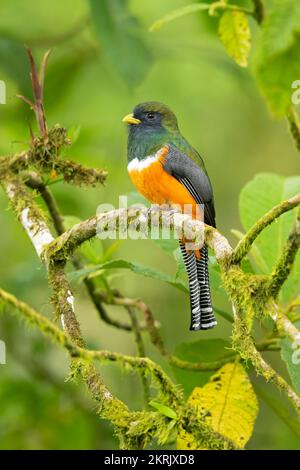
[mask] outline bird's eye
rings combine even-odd
[[[148,112],[147,114],[147,118],[150,119],[154,119],[155,118],[155,114],[151,112]]]

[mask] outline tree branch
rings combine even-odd
[[[269,225],[276,219],[284,213],[291,210],[296,207],[300,204],[300,193],[289,199],[282,202],[273,208],[259,219],[250,229],[247,233],[239,242],[235,248],[232,254],[231,261],[232,264],[239,264],[243,258],[247,255],[250,250],[253,243],[260,233]]]
[[[169,398],[169,405],[182,406],[182,398],[180,393],[173,384],[169,378],[159,366],[149,359],[145,357],[135,357],[109,351],[105,350],[98,351],[88,350],[83,346],[78,346],[78,340],[74,342],[71,338],[70,333],[66,333],[62,331],[49,320],[40,314],[35,310],[6,291],[0,288],[0,300],[4,301],[17,309],[32,326],[36,327],[47,336],[56,344],[66,349],[72,358],[79,358],[83,360],[89,365],[90,361],[96,360],[104,362],[115,362],[141,370],[145,374],[149,374]]]
[[[244,318],[242,313],[237,306],[234,306],[235,316],[235,320],[232,339],[232,343],[234,348],[244,360],[251,362],[257,373],[262,375],[266,381],[272,381],[278,388],[284,392],[293,405],[296,411],[300,414],[300,398],[296,392],[292,388],[263,358],[256,348],[253,340],[250,334],[248,326]]]
[[[191,411],[188,405],[185,407],[180,393],[160,367],[147,358],[143,358],[133,357],[107,351],[92,351],[79,346],[71,340],[70,335],[62,331],[46,318],[41,315],[25,303],[17,299],[11,294],[0,288],[0,299],[14,308],[22,314],[23,318],[27,320],[33,327],[37,327],[43,334],[49,338],[56,344],[66,349],[72,358],[80,359],[90,369],[90,362],[96,360],[102,362],[114,362],[126,365],[148,373],[156,383],[169,396],[169,405],[175,407],[178,414],[178,424],[188,432],[196,432],[196,436],[205,442],[207,440],[213,449],[237,449],[231,440],[214,431],[209,425],[201,419],[194,416],[187,419]],[[165,417],[163,418],[159,413],[149,412],[128,412],[123,414],[119,414],[118,426],[127,430],[123,437],[126,448],[136,448],[136,446],[143,447],[146,443],[146,438],[154,433],[160,434],[162,427],[168,424]],[[116,419],[113,417],[117,410],[111,410],[110,420],[116,424]],[[116,405],[115,399],[111,395],[106,397]],[[111,393],[106,391],[107,394]]]
[[[280,309],[274,301],[270,301],[269,308],[269,313],[271,317],[275,323],[278,329],[293,342],[298,344],[300,340],[300,332],[284,313]]]
[[[145,302],[140,299],[134,299],[119,297],[115,292],[115,295],[109,299],[105,292],[102,297],[105,298],[107,302],[111,302],[115,305],[121,305],[136,308],[143,312],[148,332],[149,332],[151,343],[157,348],[161,354],[170,364],[179,368],[194,371],[211,371],[216,370],[224,365],[229,359],[234,358],[235,354],[232,354],[233,357],[228,356],[222,360],[209,362],[192,362],[183,360],[169,353],[166,349],[162,338],[158,329],[152,312]]]
[[[269,289],[271,295],[276,298],[282,286],[287,279],[292,270],[297,253],[299,249],[300,243],[300,211],[298,211],[297,218],[294,224],[287,241],[280,258],[277,263],[274,269],[270,280]]]
[[[37,253],[40,258],[44,247],[53,237],[47,225],[42,212],[37,206],[29,194],[28,191],[20,179],[15,176],[7,177],[2,183],[5,189],[13,207],[35,248]],[[62,325],[69,335],[72,342],[82,348],[84,344],[81,333],[79,324],[76,318],[74,310],[74,298],[64,272],[64,265],[53,263],[47,266],[50,284],[53,289],[53,298],[57,312],[60,316],[62,321]],[[93,397],[98,403],[102,410],[102,415],[110,420],[117,426],[121,419],[128,416],[129,411],[125,404],[113,396],[104,384],[101,377],[92,365],[83,365],[76,360],[73,364],[76,372],[79,369],[87,384]]]
[[[101,233],[107,231],[113,226],[118,230],[126,228],[132,224],[141,228],[141,233],[147,232],[149,226],[156,227],[169,227],[175,231],[182,232],[187,224],[189,232],[189,241],[198,243],[200,247],[203,243],[203,239],[200,243],[198,241],[204,232],[205,234],[207,243],[213,250],[218,261],[224,262],[230,257],[232,250],[226,238],[215,229],[198,220],[192,219],[187,215],[171,211],[152,209],[132,207],[128,209],[119,209],[99,214],[73,226],[50,244],[45,252],[45,256],[52,260],[60,261],[69,259],[77,248],[86,241],[96,236],[98,229]],[[154,214],[155,218],[150,215]]]
[[[60,212],[55,198],[52,193],[42,180],[37,173],[31,172],[26,175],[26,183],[30,188],[38,190],[47,207],[57,234],[60,235],[66,231],[62,216]],[[98,294],[96,285],[91,278],[85,278],[84,283],[91,299],[101,319],[106,323],[119,329],[127,331],[132,331],[132,325],[112,318],[108,314],[102,303],[100,296]],[[81,261],[79,254],[74,254],[72,258],[72,263],[77,270],[83,269],[84,265]],[[142,330],[145,328],[143,324],[138,326]]]

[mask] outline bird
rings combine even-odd
[[[161,102],[149,101],[137,105],[130,114],[126,115],[123,119],[128,128],[127,152],[128,160],[127,170],[134,185],[141,194],[152,203],[158,205],[168,204],[182,207],[186,204],[190,204],[193,209],[193,218],[197,217],[195,208],[201,206],[204,213],[204,223],[216,228],[214,200],[212,186],[203,161],[200,155],[181,134],[176,116],[170,108]],[[179,243],[188,278],[191,316],[190,331],[206,330],[213,328],[217,323],[212,306],[209,279],[208,260],[208,249],[206,244],[198,251],[186,249],[186,242],[183,238]]]

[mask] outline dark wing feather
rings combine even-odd
[[[216,227],[215,218],[215,211],[214,206],[213,193],[210,181],[204,167],[202,168],[195,163],[192,159],[173,145],[169,145],[169,151],[163,164],[165,170],[174,177],[182,184],[183,184],[193,197],[198,204],[204,205],[204,222],[211,226]]]

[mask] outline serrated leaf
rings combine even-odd
[[[218,32],[220,39],[224,46],[229,56],[233,58],[241,67],[247,67],[249,54],[251,45],[251,34],[248,22],[248,19],[245,13],[238,11],[225,11],[220,18]]]
[[[196,387],[189,398],[188,402],[195,408],[195,412],[198,416],[203,418],[215,431],[225,436],[234,442],[238,448],[243,448],[251,437],[258,412],[258,404],[257,399],[250,381],[242,365],[238,363],[228,363],[220,369],[213,375],[208,383],[202,388]],[[184,431],[182,431],[177,440],[177,449],[184,450],[208,449],[207,442],[197,443],[193,436]]]
[[[176,413],[174,410],[167,406],[154,400],[150,400],[149,405],[156,409],[158,411],[162,414],[174,420],[175,420],[178,418]]]
[[[292,342],[287,338],[280,340],[281,352],[281,356],[286,365],[293,385],[297,393],[300,394],[300,340],[298,344]]]
[[[212,339],[202,339],[195,341],[182,343],[175,348],[175,355],[181,359],[193,362],[210,362],[220,360],[228,357],[228,361],[232,353],[230,342],[223,339],[214,338]],[[204,385],[208,380],[212,373],[208,371],[190,371],[178,368],[174,366],[173,370],[177,381],[183,388],[186,396],[189,396],[192,391],[195,387]]]
[[[266,19],[262,24],[262,30],[257,45],[257,50],[255,59],[256,65],[256,74],[260,88],[274,114],[279,117],[283,117],[291,105],[292,82],[300,76],[300,62],[299,58],[300,40],[300,2],[293,0],[274,0]]]
[[[276,205],[284,200],[297,194],[300,190],[300,176],[296,176],[285,178],[276,174],[268,173],[263,173],[255,176],[250,182],[245,185],[240,194],[239,203],[240,217],[243,225],[246,231],[262,216]],[[273,223],[264,229],[257,239],[254,245],[258,248],[267,269],[264,273],[270,273],[279,257],[286,242],[289,234],[296,217],[296,210],[292,210],[282,215]],[[300,255],[298,252],[292,272],[288,279],[285,283],[281,292],[283,300],[288,300],[294,295],[298,288],[300,283]]]
[[[91,18],[101,45],[101,51],[129,87],[137,86],[144,78],[152,63],[152,58],[149,50],[142,36],[139,22],[129,11],[128,4],[128,0],[89,0],[91,9]]]
[[[128,269],[133,272],[148,278],[160,280],[165,282],[173,286],[186,293],[188,292],[187,286],[183,281],[174,279],[173,277],[167,274],[157,271],[150,267],[120,259],[118,259],[99,264],[79,270],[68,273],[69,276],[72,281],[77,279],[86,277],[91,274],[100,271],[104,270],[117,269]]]
[[[206,4],[203,3],[199,4],[192,4],[172,11],[158,20],[153,23],[149,28],[149,32],[153,32],[159,29],[166,24],[171,22],[186,15],[198,12],[199,11],[210,10],[208,9],[212,6],[210,4]]]

